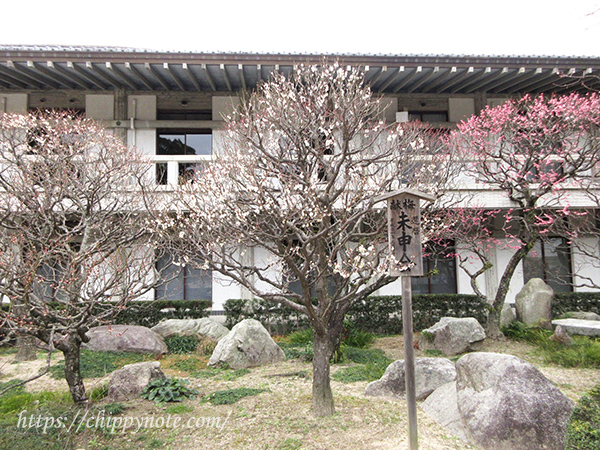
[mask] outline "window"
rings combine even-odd
[[[168,253],[158,259],[156,263],[156,268],[160,276],[164,283],[158,286],[155,291],[155,298],[158,300],[212,300],[212,271],[197,268],[195,264],[178,265]]]
[[[416,294],[440,294],[444,293],[453,294],[457,293],[456,268],[456,264],[455,257],[451,254],[455,253],[453,243],[446,246],[435,246],[435,248],[424,248],[423,255],[424,272],[432,274],[430,276],[416,277],[412,277],[412,291]]]
[[[212,153],[212,134],[211,130],[200,130],[196,131],[182,130],[159,130],[157,138],[157,155],[199,155],[210,156]],[[181,180],[187,180],[192,179],[194,175],[201,167],[201,163],[185,162],[179,162],[179,176]],[[156,176],[157,184],[163,185],[167,185],[167,163],[158,163],[156,167]]]
[[[417,120],[424,123],[433,123],[448,122],[448,113],[444,111],[428,112],[422,111],[424,112],[417,112],[411,111],[413,112],[409,112],[409,120],[413,121]]]
[[[541,278],[556,292],[572,292],[571,263],[571,258],[569,245],[565,239],[561,237],[551,237],[537,242],[533,248],[523,261],[524,281],[526,283],[533,278]]]

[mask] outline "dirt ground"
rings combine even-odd
[[[251,369],[250,373],[229,382],[219,376],[205,379],[189,378],[192,386],[201,392],[197,399],[184,401],[185,408],[174,413],[171,404],[159,405],[140,399],[124,403],[126,410],[122,413],[122,417],[179,417],[181,424],[195,423],[193,427],[128,430],[124,433],[110,434],[94,430],[78,434],[75,439],[75,449],[143,449],[148,448],[185,449],[278,449],[282,450],[305,449],[408,449],[406,402],[401,399],[368,398],[363,395],[367,382],[343,383],[332,380],[336,409],[336,414],[328,418],[314,418],[311,413],[311,363],[289,360],[282,363]],[[574,400],[599,382],[600,370],[584,369],[568,369],[542,364],[528,344],[508,341],[486,343],[483,351],[509,353],[533,363],[569,397]],[[457,439],[418,409],[419,448],[424,450],[465,449],[476,448]],[[266,389],[257,396],[247,397],[231,405],[214,405],[200,401],[203,394],[237,387]],[[37,372],[45,364],[45,360],[13,364],[14,355],[5,355],[0,358],[0,382]],[[402,337],[385,337],[377,340],[374,346],[382,349],[391,359],[403,359]],[[66,390],[66,383],[46,375],[27,386],[27,390]],[[105,378],[86,380],[87,390],[106,382]],[[185,373],[164,369],[168,376],[182,377]],[[346,365],[332,365],[332,374]],[[218,426],[206,426],[210,420],[218,420]],[[417,349],[416,356],[425,356]]]

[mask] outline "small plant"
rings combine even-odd
[[[190,335],[180,336],[175,335],[164,340],[170,353],[180,354],[187,353],[191,353],[195,351],[199,343],[198,337],[195,335]]]
[[[566,433],[565,450],[600,450],[600,385],[597,385],[594,389],[587,394],[581,397],[573,411],[571,417]]]
[[[342,345],[359,348],[366,348],[372,344],[375,340],[375,336],[373,333],[367,332],[357,328],[353,321],[345,320],[344,323],[344,327],[342,335]]]
[[[312,344],[313,338],[313,329],[307,329],[295,331],[290,334],[284,339],[282,341],[287,343],[294,344]]]
[[[312,361],[314,354],[312,343],[308,344],[301,344],[289,343],[291,344],[280,343],[279,345],[282,349],[287,359],[298,359],[302,361]]]
[[[232,404],[245,397],[257,395],[265,391],[265,389],[237,388],[238,389],[233,389],[218,391],[212,393],[206,396],[202,400],[202,402],[209,402],[214,405],[219,405]]]
[[[189,381],[172,378],[157,378],[159,379],[152,380],[141,393],[142,398],[155,401],[156,403],[173,402],[180,402],[187,398],[194,398],[198,394],[198,390],[186,388]]]
[[[104,383],[99,386],[93,388],[90,394],[90,399],[95,402],[100,400],[106,397],[108,393],[108,387],[109,387],[108,383]]]
[[[107,404],[104,408],[105,412],[109,414],[110,415],[118,415],[124,412],[126,408],[123,404],[119,403],[109,403],[111,404]]]

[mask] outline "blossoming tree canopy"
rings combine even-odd
[[[474,291],[482,296],[475,279],[494,266],[490,254],[490,245],[497,248],[501,243],[511,249],[512,256],[501,275],[495,294],[489,300],[493,303],[488,322],[488,334],[499,334],[499,315],[506,298],[510,282],[518,265],[528,254],[538,241],[552,235],[563,235],[570,226],[571,194],[573,188],[590,193],[597,187],[594,173],[600,161],[600,97],[596,95],[582,96],[574,94],[566,96],[546,97],[542,96],[508,100],[501,106],[485,109],[479,114],[460,124],[452,137],[466,173],[509,207],[497,209],[498,204],[488,206],[482,216],[486,219],[478,226],[473,228],[473,208],[456,208],[444,220],[453,226],[441,230],[441,239],[454,239],[463,255],[469,255],[480,263],[470,267],[465,258],[458,262],[470,277]],[[502,231],[502,240],[498,239],[498,231]]]
[[[93,122],[69,113],[49,112],[27,115],[0,114],[0,280],[0,294],[11,303],[9,308],[0,311],[0,325],[10,333],[33,336],[65,354],[65,375],[75,403],[86,403],[87,397],[79,369],[79,350],[89,327],[110,319],[132,299],[146,292],[157,283],[157,277],[148,276],[154,271],[151,248],[160,248],[147,224],[151,211],[148,206],[156,204],[149,175],[151,166],[135,150],[128,148],[112,134],[103,130]],[[109,301],[104,308],[99,308],[97,303]]]
[[[227,136],[214,162],[208,165],[194,181],[181,186],[176,208],[185,238],[180,240],[182,256],[189,260],[202,254],[206,265],[234,280],[257,297],[287,306],[308,316],[314,330],[314,372],[313,403],[315,415],[328,415],[334,411],[329,379],[329,360],[339,343],[344,316],[352,301],[360,301],[395,278],[388,276],[387,226],[384,207],[375,207],[375,198],[400,187],[410,187],[438,195],[444,190],[452,169],[439,135],[419,123],[389,124],[382,121],[382,105],[372,94],[359,71],[328,64],[321,66],[301,66],[289,76],[279,74],[243,100],[238,110],[228,120]]]

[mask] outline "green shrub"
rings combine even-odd
[[[238,389],[233,389],[218,391],[212,393],[202,398],[202,402],[209,402],[214,405],[219,405],[232,404],[245,397],[250,396],[254,396],[266,391],[265,389],[237,388]]]
[[[93,388],[90,394],[90,399],[94,402],[96,402],[106,397],[108,393],[109,384],[108,383],[104,383],[99,386]]]
[[[120,352],[100,352],[83,349],[80,353],[80,368],[83,378],[89,378],[102,377],[116,370],[121,368],[125,365],[144,361],[153,358],[151,355],[146,355],[134,353]],[[53,378],[61,379],[65,377],[64,368],[64,361],[59,361],[57,364],[50,367],[50,373]]]
[[[552,317],[556,318],[568,312],[578,311],[587,312],[593,312],[600,315],[600,292],[568,292],[566,293],[556,293],[552,306]]]
[[[194,389],[190,389],[185,386],[189,383],[187,380],[183,380],[171,378],[159,378],[151,381],[144,389],[141,394],[142,398],[155,401],[156,403],[173,402],[180,402],[187,398],[194,398],[198,395],[198,391]]]
[[[195,335],[190,335],[180,336],[176,335],[170,337],[165,340],[169,353],[182,354],[187,353],[191,353],[195,351],[199,343],[198,337]]]
[[[580,398],[572,413],[566,434],[565,450],[600,450],[600,385],[597,385],[593,390]]]
[[[307,329],[295,331],[291,333],[285,338],[285,342],[292,344],[312,344],[313,340],[313,330],[310,328]]]
[[[430,327],[444,317],[475,317],[481,324],[485,323],[487,315],[487,304],[475,295],[455,294],[416,294],[412,296],[413,316],[413,322],[415,330],[420,330]],[[245,318],[254,318],[262,323],[273,332],[284,334],[289,330],[307,329],[311,326],[305,316],[290,308],[272,304],[263,300],[249,300],[231,299],[226,301],[224,306],[227,318],[226,324],[229,328]],[[402,330],[402,321],[401,317],[402,305],[401,296],[374,296],[362,301],[353,302],[346,316],[347,320],[351,321],[356,330],[379,334],[400,334]]]
[[[355,323],[347,319],[344,323],[344,328],[342,333],[342,337],[341,344],[352,347],[361,348],[365,348],[369,346],[374,342],[375,338],[374,334],[357,328]]]
[[[126,409],[125,405],[124,405],[120,403],[110,403],[106,405],[105,404],[104,411],[110,415],[119,415],[123,413]]]

